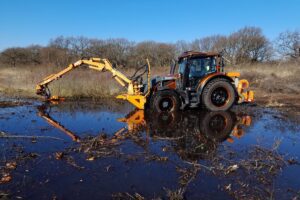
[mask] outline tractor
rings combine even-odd
[[[249,82],[244,79],[239,81],[240,73],[234,72],[224,72],[224,59],[220,53],[207,53],[192,51],[188,51],[179,56],[178,61],[171,67],[169,75],[162,77],[156,77],[151,80],[151,96],[149,102],[149,107],[154,110],[161,111],[174,111],[179,109],[183,109],[187,107],[203,107],[212,111],[222,111],[230,109],[235,103],[250,102],[254,101],[254,92],[248,90]]]
[[[249,86],[249,82],[244,79],[239,81],[240,73],[234,72],[224,72],[224,59],[220,53],[188,51],[179,56],[177,62],[171,66],[169,75],[165,76],[158,76],[151,78],[150,64],[147,58],[145,65],[137,69],[133,76],[129,78],[114,67],[107,59],[95,58],[82,59],[70,65],[58,73],[49,75],[36,85],[36,93],[45,97],[47,101],[54,101],[62,99],[57,96],[51,96],[50,90],[47,86],[52,82],[60,78],[69,72],[81,66],[86,66],[92,69],[102,72],[108,71],[112,73],[112,77],[122,86],[126,88],[127,92],[117,96],[118,99],[126,100],[139,109],[147,109],[159,112],[171,112],[190,107],[202,107],[212,111],[224,111],[230,109],[236,103],[251,102],[255,99],[253,91],[248,90]],[[141,78],[146,75],[146,82]]]

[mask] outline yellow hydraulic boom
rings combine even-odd
[[[144,109],[144,104],[146,103],[146,99],[150,92],[150,65],[148,59],[147,60],[147,91],[145,92],[141,91],[143,87],[143,85],[134,80],[129,79],[122,73],[112,66],[112,65],[107,59],[95,58],[90,58],[88,59],[81,59],[76,62],[71,64],[67,67],[61,71],[55,74],[52,74],[45,78],[40,82],[36,86],[36,93],[39,95],[45,96],[47,100],[59,99],[57,98],[59,97],[51,96],[50,92],[48,88],[48,84],[60,78],[67,73],[80,66],[87,66],[90,68],[101,72],[108,71],[112,73],[112,77],[122,86],[127,88],[127,93],[119,95],[115,98],[126,100],[133,104],[133,105],[139,109]]]

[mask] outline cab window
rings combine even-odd
[[[209,73],[217,71],[216,70],[216,63],[215,58],[211,57],[207,57],[209,58],[194,58],[189,60],[189,66],[190,70],[189,77],[201,77]]]
[[[186,64],[187,64],[187,60],[185,59],[180,62],[179,63],[178,73],[182,74],[182,76],[185,72]]]

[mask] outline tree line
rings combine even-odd
[[[133,67],[141,65],[147,57],[152,65],[158,67],[170,65],[182,52],[190,50],[222,52],[227,61],[233,64],[238,64],[252,62],[263,62],[275,59],[300,59],[300,33],[298,30],[294,31],[287,31],[280,33],[276,40],[271,42],[263,33],[260,27],[245,27],[227,36],[221,35],[214,35],[197,39],[191,42],[181,41],[174,43],[167,43],[151,41],[135,42],[124,39],[108,39],[104,40],[98,39],[92,39],[84,37],[65,37],[61,36],[51,40],[47,46],[34,45],[24,48],[18,47],[8,48],[0,53],[0,62],[4,64],[13,66],[28,65],[39,65],[44,64],[51,65],[64,66],[78,59],[88,57],[96,57],[107,58],[115,65],[119,67]]]

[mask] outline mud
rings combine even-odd
[[[300,123],[300,103],[299,98],[300,100],[300,95],[298,94],[291,94],[275,93],[271,93],[269,94],[259,94],[255,100],[257,104],[258,105],[263,108],[272,108],[278,111],[280,111],[287,120],[293,120],[297,122],[298,123]]]
[[[14,100],[16,101],[0,101],[0,108],[15,107],[20,106],[29,105],[32,103],[19,101]]]
[[[0,157],[0,199],[294,199],[300,198],[300,181],[294,176],[300,172],[299,159],[300,154],[299,137],[300,128],[296,114],[293,118],[287,110],[263,106],[260,101],[255,105],[247,105],[237,106],[229,112],[207,112],[199,110],[189,110],[172,114],[137,111],[127,104],[121,104],[116,101],[86,101],[78,103],[66,102],[56,105],[48,105],[32,100],[1,103],[0,116]]]

